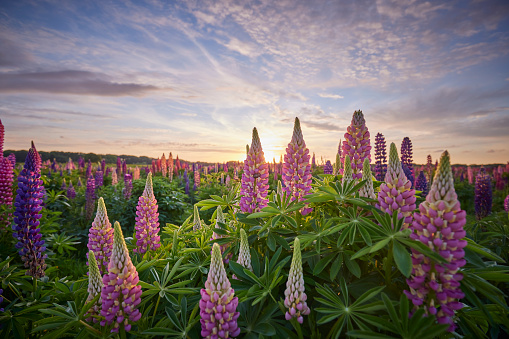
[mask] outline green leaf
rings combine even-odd
[[[323,270],[334,258],[335,254],[331,254],[321,259],[315,266],[313,270],[313,275],[318,276]]]
[[[392,238],[388,237],[380,241],[371,247],[369,253],[373,253],[378,251],[384,247],[390,242]]]
[[[410,254],[403,245],[397,241],[393,241],[393,250],[394,258],[396,265],[403,275],[408,278],[410,276],[412,268],[412,263]]]
[[[350,260],[352,259],[348,256],[345,256],[345,263],[347,267],[350,271],[353,274],[358,278],[360,278],[361,274],[361,270],[358,264],[355,260]]]

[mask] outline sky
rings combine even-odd
[[[279,159],[290,141],[295,117],[299,117],[306,145],[318,160],[334,160],[337,149],[355,110],[363,110],[373,146],[375,134],[381,133],[399,148],[406,135],[412,139],[415,163],[424,164],[429,153],[435,161],[445,149],[449,151],[453,163],[469,164],[506,163],[509,159],[509,2],[484,0],[421,1],[407,0],[308,1],[304,0],[212,1],[205,0],[187,1],[89,1],[1,0],[0,5],[0,118],[5,128],[5,149],[28,149],[33,139],[38,150],[143,155],[156,158],[169,153],[189,161],[224,161],[245,159],[245,144],[250,144],[253,126],[257,128],[267,160]]]

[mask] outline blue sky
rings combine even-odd
[[[258,129],[267,160],[278,159],[291,139],[294,117],[300,118],[307,147],[320,158],[332,159],[355,110],[362,109],[373,139],[379,131],[399,147],[404,136],[413,141],[415,162],[424,164],[427,153],[436,159],[444,149],[450,150],[453,163],[506,163],[509,158],[509,3],[505,1],[381,1],[270,1],[5,1],[0,2],[0,118],[6,129],[5,149],[27,149],[33,139],[40,150],[55,150],[159,156],[170,152],[186,160],[222,161],[243,159],[253,126]]]

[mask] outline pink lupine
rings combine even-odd
[[[0,215],[0,229],[6,228],[11,224],[12,220],[12,214],[9,210],[12,208],[13,198],[13,192],[12,187],[14,180],[14,168],[11,162],[7,157],[5,158],[2,157],[2,153],[0,153],[0,206],[6,206],[9,211],[4,213]]]
[[[397,213],[399,218],[405,218],[403,228],[408,228],[412,221],[412,213],[416,206],[415,190],[411,188],[412,185],[405,175],[399,158],[397,149],[394,143],[391,143],[390,147],[389,162],[385,177],[385,181],[380,187],[380,191],[378,195],[378,202],[375,206],[383,211],[390,214]]]
[[[163,154],[161,158],[161,172],[163,177],[165,178],[167,175],[167,164],[166,159],[164,153]]]
[[[302,264],[300,242],[298,238],[295,238],[294,243],[294,249],[291,266],[286,287],[284,305],[288,310],[285,315],[286,320],[296,318],[299,323],[303,324],[303,315],[307,315],[310,313],[310,309],[306,304],[307,297],[304,284]]]
[[[102,289],[104,286],[102,279],[102,276],[99,270],[95,256],[93,251],[89,251],[88,256],[89,269],[88,276],[89,280],[88,289],[88,295],[86,303],[90,302],[99,294],[101,294]],[[95,323],[99,322],[97,318],[92,316],[100,314],[101,299],[99,299],[89,310],[86,314],[87,316],[86,321]]]
[[[89,239],[87,247],[90,251],[94,252],[101,275],[106,273],[110,259],[111,253],[113,246],[113,229],[108,218],[106,207],[103,198],[99,197],[96,215],[89,230]]]
[[[256,128],[253,128],[252,143],[246,159],[244,163],[244,171],[241,182],[241,192],[240,208],[243,213],[251,213],[258,212],[267,205],[268,200],[267,196],[268,192],[268,166],[265,160],[264,155],[258,133]]]
[[[211,263],[207,280],[205,283],[205,288],[201,290],[201,299],[199,303],[202,330],[200,335],[205,338],[226,338],[235,337],[240,334],[240,328],[238,327],[237,320],[240,314],[236,311],[238,304],[238,298],[234,296],[234,291],[227,277],[223,262],[219,245],[215,243],[212,250]]]
[[[308,194],[311,189],[311,184],[312,180],[310,160],[309,150],[304,141],[299,119],[295,117],[295,121],[293,133],[291,141],[286,149],[286,153],[284,156],[283,173],[282,178],[285,185],[284,190],[291,199],[298,202],[304,200],[304,196]],[[312,209],[307,207],[302,209],[301,213],[304,215],[311,213]]]
[[[141,301],[142,290],[140,285],[138,285],[139,279],[138,273],[130,258],[130,257],[119,222],[115,222],[114,229],[114,237],[112,255],[108,267],[108,273],[103,276],[103,282],[104,286],[101,292],[102,306],[101,315],[105,317],[105,320],[101,321],[101,326],[112,325],[111,333],[118,333],[120,325],[123,324],[125,330],[130,332],[132,324],[140,319],[142,315],[136,307]]]
[[[158,210],[158,204],[153,192],[152,173],[149,173],[147,177],[145,188],[143,195],[139,197],[139,200],[136,213],[136,223],[135,227],[136,231],[136,247],[133,251],[143,254],[150,250],[155,251],[161,246],[159,232],[159,223],[158,219],[159,215]]]
[[[343,141],[342,152],[342,160],[344,164],[345,155],[350,155],[351,165],[353,172],[353,179],[360,179],[362,176],[362,172],[363,162],[366,157],[370,160],[370,152],[371,148],[370,143],[370,134],[366,125],[362,111],[359,110],[354,112],[350,126],[348,126],[347,131],[344,135],[346,140]]]
[[[425,202],[420,204],[419,211],[414,214],[414,220],[411,227],[412,231],[411,238],[420,241],[448,261],[443,265],[412,249],[412,260],[413,266],[411,278],[406,280],[411,290],[404,292],[414,305],[414,309],[423,308],[428,315],[434,315],[439,324],[450,324],[449,331],[453,331],[455,327],[453,319],[455,312],[462,308],[462,303],[458,301],[465,296],[460,287],[460,282],[464,275],[458,270],[466,264],[464,249],[468,242],[464,238],[466,233],[463,227],[466,222],[466,212],[461,209],[454,187],[454,183],[450,163],[449,155],[446,150],[441,156],[440,165],[435,175],[432,186]]]

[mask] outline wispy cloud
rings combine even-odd
[[[345,97],[338,94],[321,93],[318,94],[318,95],[323,98],[338,99],[342,99]]]

